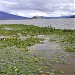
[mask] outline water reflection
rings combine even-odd
[[[34,55],[38,54],[38,55],[43,57],[47,60],[44,62],[47,67],[48,65],[48,69],[50,72],[51,69],[55,70],[55,74],[58,75],[74,75],[75,73],[75,68],[74,70],[75,66],[75,62],[74,64],[75,60],[75,55],[74,54],[70,54],[70,53],[64,51],[63,47],[58,43],[54,42],[49,42],[49,37],[48,36],[40,35],[36,37],[40,38],[44,38],[45,39],[42,44],[35,44],[34,46],[30,46],[28,47],[29,51],[30,54]],[[50,60],[50,63],[47,64],[47,61]],[[50,68],[49,66],[50,64]]]

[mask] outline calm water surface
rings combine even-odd
[[[0,20],[0,24],[21,24],[34,25],[42,27],[43,25],[43,27],[47,26],[51,26],[56,28],[57,29],[75,29],[75,23],[74,22],[75,18],[64,18],[60,19],[34,19],[20,20]]]

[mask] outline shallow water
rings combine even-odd
[[[0,39],[11,38],[8,36],[0,36]]]
[[[34,25],[42,27],[48,26],[46,27],[50,26],[55,27],[57,29],[75,29],[75,25],[74,21],[75,19],[73,18],[62,18],[60,19],[35,19],[21,20],[0,20],[0,24],[21,24]]]
[[[63,47],[58,43],[54,42],[49,42],[49,36],[40,35],[36,37],[40,38],[44,38],[45,39],[42,44],[35,44],[34,46],[30,46],[28,47],[29,51],[30,54],[35,55],[38,53],[38,55],[43,57],[47,60],[45,61],[50,60],[50,63],[44,65],[48,66],[48,68],[49,72],[51,69],[55,70],[55,75],[74,75],[75,73],[75,62],[74,64],[75,60],[75,55],[74,54],[70,54],[70,53],[64,51]],[[51,66],[50,64],[51,64],[52,64]],[[50,66],[49,68],[49,64]]]

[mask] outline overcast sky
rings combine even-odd
[[[60,16],[71,15],[75,14],[75,8],[74,3],[75,5],[75,0],[0,0],[0,11],[4,11],[10,13],[22,16],[31,17],[36,15],[39,16]]]

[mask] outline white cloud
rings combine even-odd
[[[11,11],[10,13],[18,15],[27,17],[31,17],[36,15],[37,16],[45,16],[50,17],[48,16],[50,15],[45,12],[34,10],[26,10],[24,11],[20,11],[22,12],[16,11]],[[29,12],[30,12],[30,13],[29,14]]]
[[[75,14],[75,12],[74,8],[75,10],[74,3],[75,0],[0,0],[0,11],[3,11],[8,12],[14,14],[16,14],[22,16],[28,16],[26,17],[30,16],[29,17],[36,15],[43,16],[55,16],[70,15]]]

